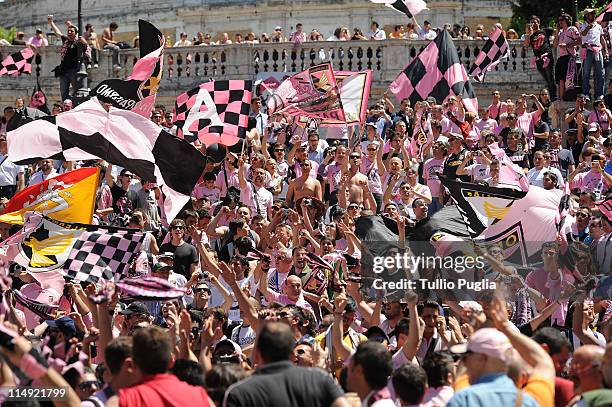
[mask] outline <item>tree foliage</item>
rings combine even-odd
[[[16,32],[17,32],[16,28],[14,27],[8,29],[3,27],[0,27],[0,39],[4,39],[11,43],[16,36]]]
[[[609,4],[609,0],[579,0],[576,2],[572,0],[517,0],[513,7],[513,15],[511,25],[518,33],[524,33],[526,25],[530,16],[534,15],[539,16],[543,27],[554,27],[556,19],[561,12],[563,11],[575,17],[575,3],[577,3],[579,20],[582,18],[582,11],[586,8],[596,8],[600,12]]]

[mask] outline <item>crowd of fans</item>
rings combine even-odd
[[[40,285],[34,276],[15,264],[5,265],[8,274],[1,279],[3,295],[0,330],[0,376],[4,397],[10,395],[4,386],[27,385],[67,388],[65,405],[102,406],[412,406],[612,406],[612,276],[612,219],[595,204],[612,194],[612,85],[605,97],[580,94],[564,116],[567,132],[553,127],[549,112],[553,100],[549,87],[536,92],[532,89],[514,100],[492,91],[492,103],[475,114],[467,111],[460,97],[395,105],[386,95],[370,104],[365,124],[346,129],[305,126],[282,112],[268,116],[259,96],[252,99],[248,134],[241,148],[228,150],[200,147],[210,158],[188,206],[170,223],[164,217],[161,191],[156,185],[126,169],[100,161],[73,163],[47,159],[28,166],[15,165],[7,154],[6,136],[0,133],[0,204],[5,204],[18,190],[80,166],[98,166],[102,173],[96,199],[95,222],[144,230],[146,262],[134,262],[132,279],[156,277],[186,292],[173,300],[133,301],[112,284],[86,285],[67,281],[63,293]],[[507,263],[501,245],[477,246],[473,250],[486,261],[467,272],[475,279],[495,282],[498,289],[463,302],[444,289],[407,290],[402,299],[391,299],[361,282],[361,255],[366,249],[355,228],[361,217],[379,216],[397,225],[399,246],[404,248],[406,229],[414,228],[445,207],[455,205],[438,176],[507,188],[500,176],[500,161],[491,154],[494,147],[502,148],[511,161],[520,167],[532,188],[562,191],[569,185],[569,232],[542,244],[541,262],[528,266]],[[15,301],[11,288],[31,299],[60,307],[53,319],[45,319]],[[157,105],[150,120],[174,133],[172,113]],[[454,270],[425,265],[418,273],[432,281],[452,275]],[[3,127],[16,115],[31,114],[21,98],[4,112]],[[112,24],[104,33],[104,46],[115,53]],[[6,239],[20,228],[0,223],[0,239]],[[374,22],[368,37],[384,37]],[[64,103],[53,107],[53,115],[73,107]],[[317,267],[318,257],[332,265],[329,269]],[[530,44],[540,27],[531,25]],[[349,36],[348,30],[340,28],[334,36]],[[65,42],[75,43],[74,29]],[[427,135],[423,146],[414,139]],[[86,40],[80,49],[89,56]]]

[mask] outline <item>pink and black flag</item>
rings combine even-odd
[[[320,65],[314,66],[284,80],[267,101],[268,113],[270,115],[277,112],[281,112],[318,119],[331,119],[342,122],[346,122],[345,114],[339,89],[331,63],[328,62]]]
[[[17,76],[23,73],[31,74],[32,70],[32,62],[34,55],[34,51],[30,48],[25,48],[20,51],[16,53],[11,54],[4,59],[0,65],[0,76],[7,75]]]
[[[389,87],[398,100],[408,98],[413,106],[418,101],[422,101],[432,96],[440,104],[449,97],[455,95],[461,95],[467,110],[477,113],[478,109],[477,98],[466,71],[460,60],[455,46],[447,30],[442,30],[435,40],[430,43],[396,78]]]
[[[165,37],[158,29],[146,21],[139,19],[139,36],[141,44],[140,52],[141,57],[134,66],[131,75],[126,80],[116,79],[108,79],[103,81],[90,91],[91,96],[120,109],[131,110],[145,117],[149,118],[155,103],[155,99],[162,75],[162,54],[165,43]]]
[[[218,143],[228,146],[232,146],[246,137],[252,92],[252,81],[246,80],[219,80],[203,83],[197,87],[178,96],[175,103],[173,122],[177,127],[177,136],[191,143],[198,140],[207,145]]]
[[[390,7],[404,14],[409,18],[412,18],[413,16],[418,14],[427,8],[425,1],[421,0],[370,0],[371,2],[379,4],[384,4],[388,7]]]
[[[150,120],[132,111],[110,108],[108,112],[95,97],[71,110],[56,116],[46,116],[23,125],[7,134],[8,150],[14,163],[25,163],[33,159],[52,158],[64,161],[75,161],[99,158],[132,171],[146,181],[158,183],[165,197],[164,208],[168,221],[172,220],[189,200],[193,189],[204,170],[206,158],[190,144],[165,131]]]
[[[507,41],[502,31],[498,26],[485,43],[483,47],[469,71],[469,75],[471,76],[479,82],[483,82],[486,73],[493,70],[499,63],[502,59],[508,56],[509,50]]]
[[[37,109],[47,114],[51,114],[50,113],[47,103],[47,98],[40,85],[38,81],[37,81],[34,88],[29,105],[29,107]]]

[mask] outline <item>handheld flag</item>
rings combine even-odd
[[[40,85],[38,81],[37,81],[34,88],[29,105],[29,107],[37,109],[47,114],[51,114],[47,104],[47,98]]]
[[[498,65],[501,60],[509,55],[509,49],[507,41],[502,31],[498,26],[492,34],[489,38],[488,38],[469,71],[469,75],[475,78],[479,82],[483,82],[486,73],[493,70]]]
[[[320,119],[332,119],[336,121],[346,122],[340,94],[331,63],[327,62],[307,69],[283,81],[267,101],[268,113],[270,115],[276,112],[285,112],[292,115],[298,115]]]
[[[68,222],[60,222],[35,212],[30,212],[26,215],[22,233],[18,237],[3,245],[2,257],[8,258],[24,267],[36,277],[37,273],[55,271],[73,280],[96,283],[100,280],[117,281],[126,276],[133,258],[138,255],[145,235],[141,230],[112,227],[107,227]]]
[[[31,74],[32,70],[32,60],[34,56],[34,51],[30,48],[25,48],[20,51],[16,53],[11,54],[4,59],[0,65],[0,76],[7,75],[17,76],[23,73]]]
[[[23,224],[25,212],[35,211],[61,221],[71,222],[90,223],[92,219],[98,183],[99,168],[83,168],[68,172],[29,187],[16,194],[6,205],[0,216],[0,222],[14,224]]]
[[[367,70],[362,72],[338,71],[334,71],[335,79],[340,91],[340,97],[346,120],[342,121],[332,118],[322,119],[318,125],[322,127],[331,127],[361,124],[365,122],[372,78],[372,70]]]
[[[229,146],[236,144],[238,140],[246,138],[252,93],[252,81],[238,80],[222,80],[203,83],[199,86],[178,96],[175,105],[173,121],[177,127],[177,136],[191,143],[198,139],[208,146],[217,143]]]
[[[465,69],[460,60],[455,46],[448,31],[444,29],[438,36],[398,75],[389,88],[398,100],[408,98],[413,106],[418,101],[422,101],[432,96],[440,104],[451,95],[461,95],[466,109],[472,112],[478,113],[478,104],[476,96]]]
[[[125,80],[117,79],[108,79],[101,82],[90,91],[90,95],[119,109],[132,110],[148,119],[155,103],[156,95],[162,75],[162,54],[165,43],[165,37],[161,32],[149,23],[143,20],[139,20],[139,30],[141,46],[140,52],[141,57],[133,67],[132,75]]]
[[[395,10],[404,14],[410,19],[424,10],[428,9],[425,1],[421,0],[370,0],[371,2],[379,4],[384,4],[388,7],[395,9]]]
[[[204,169],[206,158],[190,144],[165,131],[150,120],[136,113],[111,107],[107,112],[95,97],[73,109],[58,116],[47,116],[28,123],[8,133],[7,137],[9,156],[18,164],[36,158],[53,158],[67,161],[86,160],[100,158],[134,172],[144,180],[157,183],[161,188],[165,196],[164,207],[168,221],[172,220],[189,200],[191,193]]]

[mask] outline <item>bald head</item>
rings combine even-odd
[[[575,350],[570,370],[570,375],[582,392],[585,392],[601,388],[603,384],[603,375],[601,370],[601,366],[603,362],[605,350],[601,347],[594,345],[584,345]]]
[[[595,364],[600,364],[603,360],[605,349],[599,346],[593,345],[584,345],[575,350],[574,354],[574,358],[578,358],[582,361]]]

